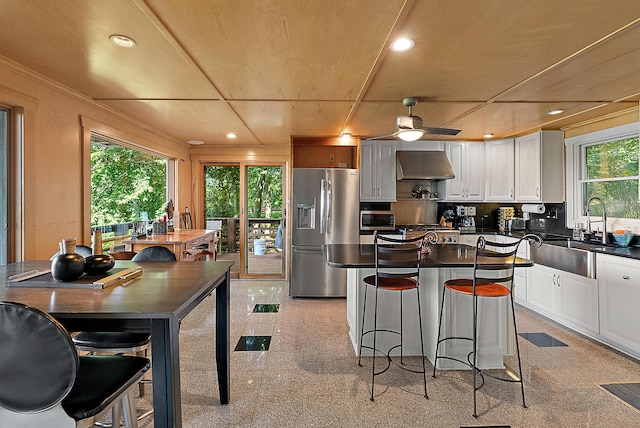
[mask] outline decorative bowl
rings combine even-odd
[[[97,254],[89,256],[84,259],[84,272],[88,275],[98,275],[106,272],[113,268],[115,264],[115,260],[113,256],[106,254]]]
[[[632,232],[626,232],[621,234],[617,233],[612,234],[618,246],[627,247],[634,236]]]

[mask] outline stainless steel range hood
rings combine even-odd
[[[397,180],[442,180],[456,178],[450,163],[444,151],[396,151],[397,164],[397,168],[396,172]]]

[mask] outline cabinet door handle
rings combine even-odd
[[[557,284],[556,280],[557,276],[556,274],[553,274],[553,278],[552,279],[553,285],[557,285]]]
[[[628,280],[631,278],[627,275],[623,275],[622,277],[624,280]]]
[[[539,199],[540,195],[539,188],[536,188],[536,197],[538,197]]]

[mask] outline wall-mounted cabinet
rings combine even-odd
[[[514,201],[514,180],[515,174],[514,151],[514,139],[503,139],[485,142],[485,201],[490,202],[510,202]]]
[[[346,143],[342,140],[334,137],[320,138],[308,138],[296,137],[292,139],[292,166],[296,168],[358,168],[358,139],[354,138]]]
[[[484,201],[485,173],[485,150],[483,142],[448,142],[445,146],[445,151],[454,171],[455,177],[456,178],[442,181],[441,190],[446,201]]]
[[[365,202],[379,201],[382,202],[392,202],[396,200],[396,141],[391,141],[381,140],[379,141],[362,141],[360,149],[361,156],[360,163],[360,201]]]
[[[515,139],[515,201],[520,202],[564,202],[564,183],[564,144],[562,131],[541,131]]]

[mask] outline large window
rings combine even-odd
[[[167,159],[129,147],[119,145],[110,140],[93,135],[91,139],[91,227],[130,223],[147,219],[152,220],[162,216],[167,199]]]
[[[570,206],[571,220],[582,223],[585,214],[587,201],[594,196],[600,197],[605,203],[607,217],[616,227],[629,226],[640,227],[640,205],[639,158],[640,150],[638,124],[632,124],[567,139],[567,164],[568,202]],[[590,215],[601,216],[601,204],[593,203],[590,207]]]

